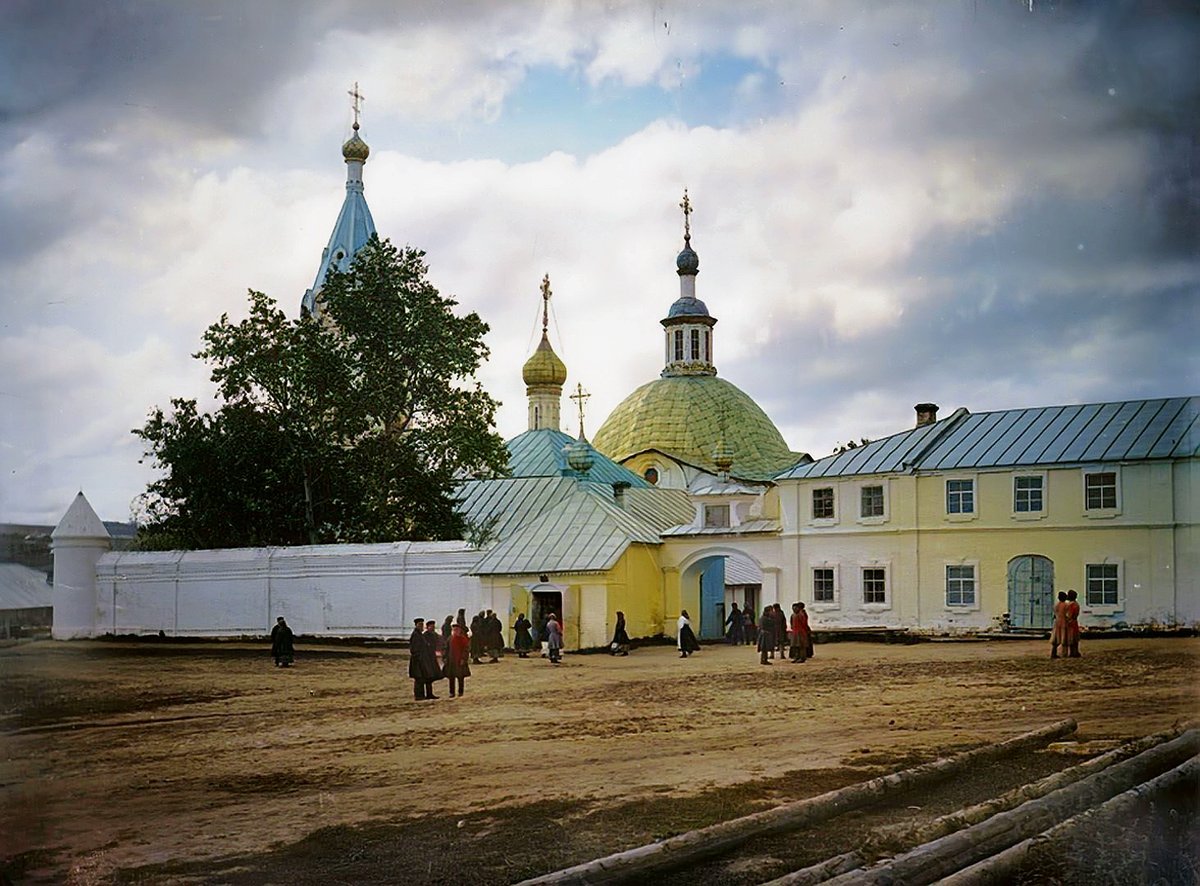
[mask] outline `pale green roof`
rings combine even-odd
[[[646,451],[657,451],[676,460],[713,474],[719,473],[713,461],[714,451],[721,440],[734,456],[731,474],[742,479],[765,480],[809,457],[805,453],[792,452],[771,420],[749,396],[732,384],[716,376],[677,376],[656,379],[638,388],[617,407],[594,436],[593,447],[619,463]]]
[[[679,490],[652,489],[626,490],[621,505],[614,500],[611,487],[595,483],[567,481],[571,487],[564,498],[526,523],[484,554],[471,570],[471,574],[503,574],[597,572],[612,568],[631,543],[660,545],[660,534],[670,526],[691,519],[692,510],[685,493]]]
[[[564,447],[575,442],[574,438],[556,429],[542,428],[527,431],[507,441],[509,474],[513,477],[558,477],[579,475],[567,465]],[[652,484],[598,452],[594,452],[592,465],[587,474],[587,479],[597,482],[610,484],[621,483],[640,488],[647,488]]]

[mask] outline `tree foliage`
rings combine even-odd
[[[428,280],[424,253],[374,238],[358,252],[348,273],[331,270],[322,288],[319,315],[290,320],[266,294],[250,291],[248,317],[234,324],[226,314],[205,331],[197,356],[211,365],[219,406],[213,414],[200,414],[195,400],[173,400],[170,413],[156,408],[136,434],[146,443],[146,455],[165,473],[141,496],[140,537],[143,547],[209,547],[462,537],[465,528],[454,508],[453,491],[462,476],[503,472],[507,458],[502,440],[492,431],[497,403],[472,378],[488,352],[483,338],[489,327],[474,313],[455,315],[456,301],[442,296]]]

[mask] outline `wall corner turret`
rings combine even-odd
[[[97,594],[96,565],[101,556],[111,549],[111,537],[81,490],[51,534],[54,563],[54,584],[52,592],[53,621],[52,632],[53,639],[70,639],[95,636],[98,607]]]

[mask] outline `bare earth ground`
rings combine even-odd
[[[465,698],[450,700],[443,681],[437,702],[412,702],[406,652],[394,646],[298,646],[296,668],[274,669],[265,646],[229,643],[33,642],[0,649],[0,872],[17,883],[510,882],[780,802],[814,794],[1070,717],[1079,720],[1079,739],[1133,738],[1200,715],[1200,638],[1085,641],[1082,659],[1050,661],[1043,641],[916,644],[824,643],[810,663],[760,666],[749,647],[712,646],[684,661],[669,647],[638,648],[631,656],[569,655],[560,666],[508,655],[498,664],[475,665]],[[720,862],[690,882],[757,882],[850,847],[836,845],[831,832],[805,847],[749,847],[740,860]],[[1079,761],[1039,752],[978,772],[979,789],[962,803],[988,796]],[[962,804],[951,797],[905,799],[878,814],[896,821],[937,814]]]

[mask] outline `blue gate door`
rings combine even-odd
[[[1009,612],[1012,625],[1019,628],[1049,628],[1053,625],[1054,583],[1053,561],[1038,555],[1027,555],[1014,558],[1008,563],[1008,598]]]
[[[699,625],[697,631],[698,636],[703,639],[721,639],[724,630],[725,588],[725,558],[716,557],[704,562],[700,578],[700,602]]]

